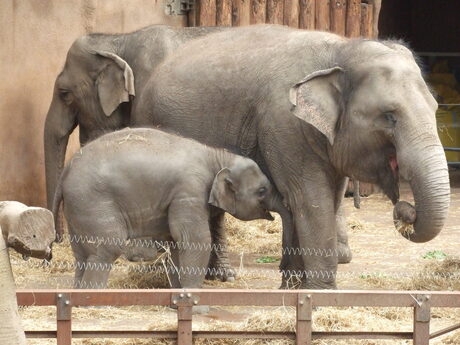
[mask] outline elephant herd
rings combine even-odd
[[[301,30],[275,25],[259,25],[235,28],[177,28],[155,25],[127,34],[91,34],[77,39],[69,50],[63,70],[56,79],[52,101],[46,118],[44,140],[48,208],[53,208],[56,219],[61,199],[71,235],[98,238],[98,243],[80,241],[71,244],[76,260],[88,263],[110,263],[123,254],[134,260],[154,255],[155,250],[125,253],[121,243],[145,238],[157,241],[172,241],[172,257],[178,268],[173,284],[177,287],[199,287],[205,277],[232,280],[235,274],[228,261],[223,220],[225,211],[243,220],[271,217],[268,211],[280,212],[283,225],[283,271],[300,270],[303,288],[336,288],[337,263],[352,260],[341,215],[341,205],[348,177],[377,185],[395,205],[395,221],[410,221],[414,230],[401,234],[413,242],[427,242],[441,231],[447,216],[450,196],[449,179],[445,155],[437,133],[435,115],[437,104],[425,82],[412,52],[402,42],[344,38],[331,33]],[[69,136],[78,125],[82,148],[64,170],[64,160]],[[105,286],[108,275],[76,269],[75,285],[96,283]],[[399,176],[410,182],[416,206],[399,202]],[[58,225],[58,241],[63,231]]]

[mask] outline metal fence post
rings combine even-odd
[[[296,323],[296,345],[312,345],[312,296],[309,294],[299,293],[297,302]]]
[[[57,332],[56,336],[57,340],[57,345],[72,345],[72,337],[71,314],[72,308],[70,294],[58,293],[56,296],[56,304],[57,310],[56,314],[57,320]]]
[[[413,345],[429,345],[430,333],[430,317],[431,319],[430,310],[430,295],[416,295],[416,304],[414,308],[414,315],[413,338]]]
[[[172,305],[176,305],[178,309],[177,313],[178,317],[177,336],[177,345],[190,345],[193,343],[192,324],[192,311],[193,305],[197,305],[200,297],[187,293],[184,289],[184,292],[179,294],[172,294],[171,299]]]

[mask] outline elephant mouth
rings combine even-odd
[[[390,147],[387,152],[385,156],[384,165],[380,171],[378,178],[378,184],[382,190],[385,195],[395,204],[399,201],[399,166],[397,158],[396,150],[394,147]]]

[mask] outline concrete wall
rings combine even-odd
[[[90,32],[105,32],[109,33],[128,32],[152,24],[185,25],[184,16],[167,16],[164,11],[164,0],[0,0],[0,180],[0,200],[17,200],[30,205],[46,206],[44,170],[43,133],[45,119],[52,96],[54,81],[63,66],[68,48],[77,37]],[[72,151],[78,149],[77,132],[71,138]]]

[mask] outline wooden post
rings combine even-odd
[[[251,0],[250,13],[250,24],[258,24],[265,23],[266,19],[266,0]]]
[[[417,295],[416,298],[417,302],[414,308],[414,315],[413,338],[413,345],[429,345],[430,333],[430,320],[431,316],[430,305],[430,295]]]
[[[197,19],[197,25],[200,26],[215,26],[216,24],[216,0],[200,0],[199,3]]]
[[[7,246],[4,240],[1,228],[0,231],[0,302],[0,320],[1,324],[0,329],[0,344],[17,345],[26,345],[27,343],[22,324],[21,319],[18,313],[18,308],[15,289],[15,285]]]
[[[296,318],[296,345],[312,345],[312,297],[310,294],[300,293],[299,292],[298,296]]]
[[[284,17],[283,24],[291,27],[298,28],[299,26],[299,0],[285,0],[284,7]]]
[[[370,38],[374,38],[373,29],[373,5],[369,4],[361,4],[361,24],[360,29],[362,38],[363,37]]]
[[[282,0],[267,0],[267,23],[276,24],[283,24],[284,10],[284,1]]]
[[[316,21],[315,28],[318,30],[326,31],[330,31],[330,0],[318,0],[320,1],[316,1],[316,16],[315,23]]]
[[[360,37],[361,9],[361,0],[348,0],[347,14],[346,25],[346,36],[351,37]]]
[[[331,31],[340,35],[345,36],[346,30],[346,18],[347,0],[331,0],[331,14],[330,25]]]
[[[300,28],[305,29],[311,30],[315,29],[315,6],[316,0],[300,0],[300,7],[299,26]]]
[[[2,229],[3,236],[7,239],[7,245],[23,255],[43,259],[49,259],[51,252],[51,245],[54,241],[56,237],[53,214],[49,210],[38,207],[29,207],[17,201],[4,201],[0,203],[0,225]]]
[[[56,298],[56,302],[57,310],[56,314],[57,320],[57,336],[56,334],[57,341],[57,345],[72,345],[72,331],[71,314],[72,308],[70,294],[57,293]]]
[[[241,26],[250,25],[250,0],[233,0],[232,5],[232,25],[235,26]]]
[[[217,26],[232,26],[232,4],[231,0],[217,0],[217,2],[216,9],[217,7],[216,20]]]
[[[197,21],[196,16],[197,18],[197,13],[199,13],[199,1],[196,1],[194,6],[192,10],[188,12],[187,17],[187,26],[189,27],[193,27],[197,26]]]

